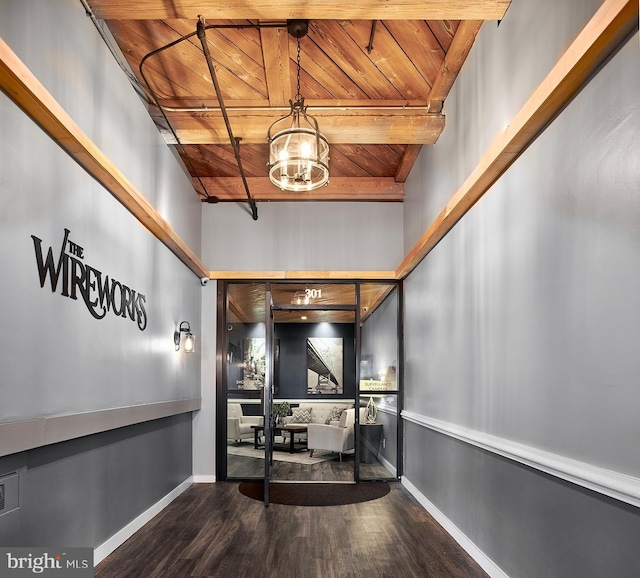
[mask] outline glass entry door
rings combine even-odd
[[[357,481],[361,479],[393,479],[400,473],[397,464],[401,437],[399,433],[401,354],[399,347],[399,295],[396,283],[332,282],[221,282],[219,313],[219,378],[218,479],[261,479],[267,482],[290,481]],[[327,436],[314,435],[326,427],[340,428],[338,439],[328,443]],[[221,441],[226,426],[226,445]]]
[[[356,328],[357,290],[354,282],[297,282],[276,282],[271,284],[273,304],[275,348],[279,351],[279,368],[273,394],[274,415],[277,422],[274,429],[276,443],[272,481],[298,481],[349,482],[354,480],[356,420],[355,402],[357,365]],[[333,410],[335,415],[329,419]]]
[[[265,475],[265,387],[267,362],[266,289],[265,282],[221,282],[218,309],[218,430],[218,479],[263,479]]]

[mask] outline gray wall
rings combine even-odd
[[[322,270],[346,271],[355,270],[394,271],[402,260],[402,203],[294,203],[276,202],[272,203],[258,203],[259,218],[254,222],[241,206],[229,203],[203,206],[203,260],[211,270],[277,271],[282,270]]]
[[[472,437],[492,436],[493,440],[564,461],[575,460],[584,471],[593,468],[611,478],[624,474],[637,489],[640,467],[637,455],[640,359],[636,351],[640,336],[640,210],[637,195],[640,179],[640,57],[637,33],[605,64],[535,142],[406,280],[406,409],[427,422],[436,420],[448,430],[462,429]],[[640,572],[640,559],[633,544],[640,528],[639,510],[430,431],[412,421],[406,427],[406,477],[509,576],[632,576]],[[448,124],[437,146],[424,150],[409,182],[405,212],[405,251],[410,248],[459,186],[496,135],[507,124],[601,3],[518,0],[513,3],[500,26],[485,24],[447,102]]]
[[[191,475],[192,414],[186,413],[162,419],[138,424],[39,448],[34,450],[0,458],[0,472],[19,470],[22,474],[21,511],[22,528],[14,528],[2,545],[7,546],[96,547],[104,542],[143,511],[165,496]]]
[[[110,416],[127,414],[117,425],[160,417],[156,410],[182,400],[197,401],[200,396],[200,356],[174,352],[172,334],[179,321],[188,320],[199,337],[202,291],[198,278],[132,217],[113,196],[92,179],[4,94],[0,93],[0,270],[0,309],[6,330],[0,333],[1,447],[18,447],[26,438],[13,427],[26,427],[34,439],[47,439],[47,424],[58,423],[57,438],[78,437],[90,432],[97,435],[10,456],[24,465],[23,538],[30,543],[77,545],[96,546],[188,477],[191,471],[190,413],[108,433],[98,433],[115,425]],[[158,210],[196,254],[200,249],[200,205],[184,172],[158,134],[147,113],[78,0],[6,0],[0,3],[0,35],[86,134]],[[134,321],[108,313],[101,321],[92,317],[82,299],[71,299],[40,285],[31,234],[42,239],[44,252],[51,246],[57,259],[66,226],[71,232],[70,239],[84,248],[84,262],[146,296],[148,326],[142,332]],[[64,508],[72,497],[87,499],[76,507]],[[103,499],[125,495],[120,506]],[[51,506],[39,508],[45,495]],[[87,412],[97,412],[98,418],[85,418]],[[121,459],[111,452],[120,447]],[[15,462],[2,461],[6,469]]]

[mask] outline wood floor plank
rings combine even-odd
[[[241,494],[237,482],[222,482],[214,484],[194,484],[99,565],[95,568],[95,578],[202,578],[206,577],[261,578],[346,578],[406,578],[410,577],[459,578],[486,577],[485,573],[399,483],[391,483],[391,492],[379,500],[343,506],[310,507],[273,504],[268,507]]]

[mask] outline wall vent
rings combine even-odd
[[[0,544],[3,548],[10,547],[17,547],[22,545],[21,528],[20,485],[20,476],[19,472],[14,472],[6,475],[0,475]],[[5,575],[0,569],[0,574]]]
[[[19,476],[17,472],[8,475],[0,476],[0,517],[2,517],[20,506],[19,501]],[[2,544],[1,539],[0,544]]]

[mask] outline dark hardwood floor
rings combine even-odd
[[[391,493],[377,500],[345,506],[321,507],[290,506],[273,504],[269,506],[240,494],[237,482],[221,482],[214,484],[195,484],[176,499],[162,512],[95,568],[95,578],[267,577],[282,578],[332,577],[371,578],[443,577],[472,578],[486,575],[480,568],[399,483],[391,483]]]
[[[341,462],[336,454],[335,459],[317,464],[307,464],[287,462],[274,460],[272,467],[272,481],[295,481],[350,482],[354,481],[354,455],[344,454]],[[227,463],[227,476],[233,479],[260,478],[264,477],[264,460],[241,456],[229,455]],[[364,464],[360,465],[360,480],[392,479],[396,477],[393,473],[380,464]]]

